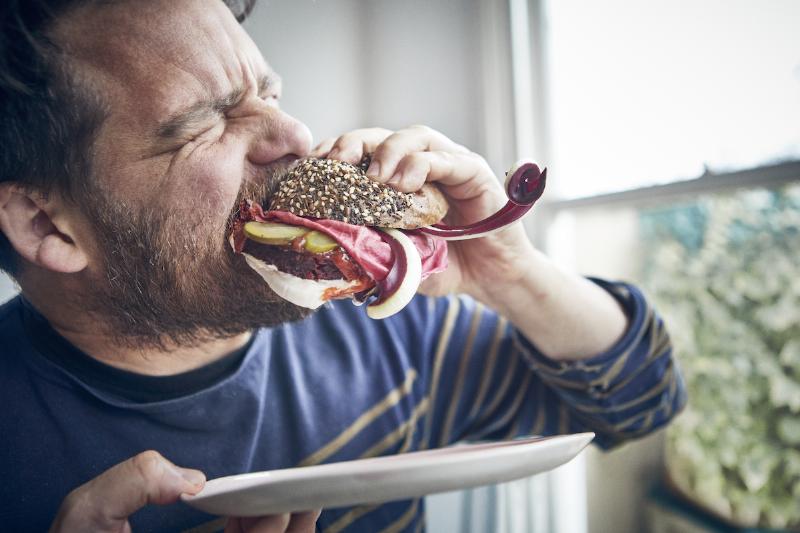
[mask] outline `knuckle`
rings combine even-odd
[[[405,155],[398,164],[398,169],[404,172],[413,171],[417,170],[427,165],[427,156],[421,152],[415,152]]]
[[[356,132],[349,132],[349,133],[342,135],[337,141],[334,147],[338,152],[340,156],[347,156],[362,151],[364,144],[364,137]]]
[[[343,135],[339,137],[332,143],[331,148],[333,150],[340,150],[345,147],[346,147],[347,143],[347,139],[346,139],[345,135]]]
[[[76,518],[82,522],[101,523],[103,517],[98,515],[97,509],[93,509],[92,501],[93,485],[91,481],[67,493],[60,506],[56,520],[66,524],[72,523]]]
[[[448,173],[453,173],[459,165],[459,159],[461,156],[461,154],[454,154],[449,152],[443,153],[442,162],[445,167]]]
[[[413,152],[408,154],[404,157],[404,161],[408,164],[413,165],[418,165],[427,161],[428,156],[426,152]]]
[[[405,152],[408,141],[409,134],[408,130],[400,130],[395,132],[394,132],[384,140],[378,147],[385,152],[396,152],[398,157]]]
[[[359,130],[347,132],[341,135],[338,139],[336,144],[349,144],[354,142],[359,139],[360,139],[361,135]]]
[[[477,153],[476,152],[465,149],[463,153],[464,156],[474,160],[482,162],[485,161],[483,157]]]
[[[134,469],[144,480],[149,481],[156,479],[161,475],[163,467],[163,456],[155,450],[149,450],[148,451],[142,452],[132,458],[131,463]]]
[[[488,171],[492,174],[491,168],[488,162],[484,157],[477,153],[471,151],[467,151],[464,155],[469,158],[473,160],[478,166],[480,166],[483,171]]]
[[[393,131],[385,128],[378,127],[369,128],[363,131],[372,137],[381,138],[385,138],[394,133]]]
[[[422,133],[433,134],[438,133],[437,131],[432,128],[426,125],[422,124],[413,124],[415,125],[411,125],[408,129],[413,130],[415,130]]]
[[[439,160],[445,163],[452,165],[462,156],[462,154],[450,152],[451,151],[440,151],[442,152],[437,152],[437,156]]]
[[[336,139],[331,137],[329,137],[319,142],[315,148],[318,149],[323,148],[330,145],[333,145]]]
[[[81,508],[86,500],[88,491],[87,492],[86,486],[81,486],[69,492],[62,502],[62,511],[69,511],[75,509]]]
[[[386,139],[375,148],[373,155],[373,157],[379,159],[384,158],[387,154],[391,152],[392,150],[391,142],[393,135]]]

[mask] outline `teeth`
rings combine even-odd
[[[404,261],[406,270],[404,277],[394,292],[386,297],[381,296],[382,300],[379,304],[367,305],[367,313],[370,318],[377,319],[384,319],[398,312],[406,306],[414,296],[421,282],[422,271],[421,260],[418,250],[411,240],[402,231],[386,228],[379,228],[397,241],[405,257],[395,257],[395,262]]]

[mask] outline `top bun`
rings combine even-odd
[[[403,193],[368,178],[364,170],[368,164],[368,159],[357,166],[339,160],[308,158],[300,161],[287,172],[270,202],[268,209],[286,211],[301,216],[336,220],[356,225],[377,226],[404,229],[413,229],[438,223],[445,216],[448,206],[443,194],[436,186],[427,183],[416,193]]]

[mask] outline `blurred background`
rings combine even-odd
[[[511,484],[427,498],[429,532],[531,532],[535,533],[704,532],[800,528],[800,159],[800,1],[788,0],[262,0],[246,27],[284,82],[283,107],[310,126],[317,141],[360,127],[398,128],[424,122],[486,157],[499,176],[520,157],[531,157],[549,167],[548,191],[526,225],[535,243],[563,266],[584,274],[637,282],[656,303],[669,325],[690,392],[690,405],[668,430],[607,453],[592,449],[557,471]],[[12,283],[0,278],[0,301],[14,293]]]

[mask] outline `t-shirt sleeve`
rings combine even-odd
[[[628,284],[593,280],[620,301],[629,319],[629,326],[622,338],[606,352],[578,362],[560,362],[549,359],[536,350],[535,339],[527,339],[504,318],[469,297],[455,296],[431,300],[429,308],[434,333],[427,362],[430,407],[423,436],[423,447],[438,447],[464,440],[497,440],[526,435],[548,435],[589,431],[596,432],[595,442],[605,448],[645,435],[666,424],[686,403],[685,387],[672,352],[672,346],[664,324],[638,289]]]

